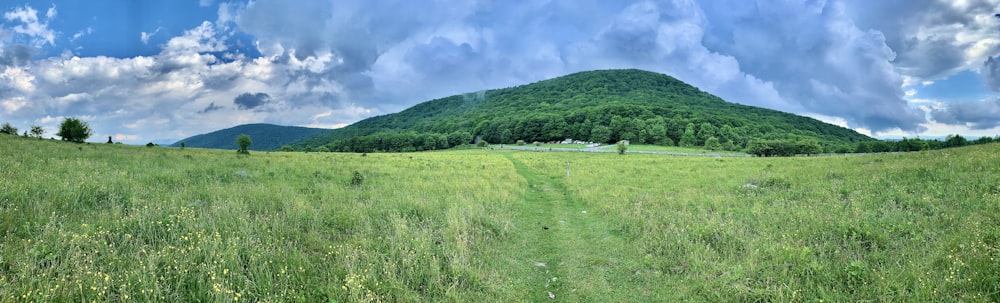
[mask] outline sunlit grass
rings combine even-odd
[[[469,150],[410,154],[255,153],[245,158],[228,151],[79,144],[0,136],[0,262],[0,302],[107,301],[302,301],[306,302],[531,301],[555,300],[576,301],[825,301],[999,301],[1000,295],[1000,146],[994,145],[908,154],[799,158],[723,158],[630,154]],[[351,185],[354,171],[364,176],[360,184]]]

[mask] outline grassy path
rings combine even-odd
[[[534,270],[527,280],[537,286],[529,298],[551,299],[549,293],[558,301],[599,301],[603,302],[628,301],[621,293],[623,285],[610,285],[609,281],[621,278],[612,276],[630,274],[623,264],[623,256],[627,249],[623,238],[610,233],[610,222],[591,213],[568,192],[560,177],[553,177],[540,174],[508,152],[505,156],[512,161],[518,174],[525,178],[529,186],[524,195],[524,203],[516,217],[527,230],[524,239],[522,257],[534,266]]]

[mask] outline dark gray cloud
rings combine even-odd
[[[983,75],[986,81],[986,86],[991,90],[1000,92],[1000,63],[998,63],[996,59],[991,56],[984,62],[983,67]]]
[[[215,111],[222,109],[222,107],[217,105],[213,102],[207,106],[207,107],[197,113],[207,113]]]
[[[244,93],[234,98],[234,104],[236,104],[238,109],[245,110],[254,109],[264,105],[270,102],[271,98],[268,94],[264,93]]]
[[[934,109],[931,113],[934,120],[941,123],[957,125],[964,125],[976,130],[982,130],[994,128],[1000,126],[1000,99],[987,101],[977,102],[967,102],[953,103],[939,109]]]
[[[35,51],[35,49],[29,46],[23,45],[12,45],[0,49],[0,66],[22,66],[28,63]]]

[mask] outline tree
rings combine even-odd
[[[184,141],[181,141],[180,144],[179,143],[181,149],[183,149],[187,146],[186,145]]]
[[[695,129],[694,131],[695,125],[692,123],[688,123],[685,130],[681,137],[679,144],[682,147],[692,147],[696,146],[697,142],[695,135]]]
[[[955,134],[957,135],[948,135],[945,140],[945,147],[947,148],[956,147],[960,147],[964,146],[968,144],[968,140],[960,135]]]
[[[707,138],[705,142],[705,147],[710,150],[715,151],[722,149],[722,146],[718,138],[714,136],[710,136],[712,137]]]
[[[18,135],[18,129],[10,124],[11,123],[5,123],[0,129],[0,133],[11,135]]]
[[[500,132],[499,143],[510,143],[512,139],[513,134],[509,128],[505,128]]]
[[[590,141],[597,143],[606,143],[611,140],[612,131],[609,127],[601,125],[596,125],[591,131]]]
[[[82,143],[92,135],[92,131],[87,123],[75,118],[67,118],[61,123],[59,132],[56,135],[61,137],[63,141],[68,141],[76,143]]]
[[[245,134],[240,134],[236,139],[236,143],[238,144],[239,148],[238,153],[241,154],[249,155],[248,147],[252,144],[252,140],[249,136]]]
[[[457,146],[471,143],[473,136],[469,132],[463,131],[455,131],[448,135],[448,142],[450,146]]]
[[[108,142],[107,140],[106,144],[113,144],[112,136],[108,136]]]
[[[36,125],[32,125],[31,128],[30,133],[32,137],[41,138],[42,138],[45,132],[44,128],[40,126]]]
[[[627,149],[627,147],[624,142],[625,141],[620,141],[616,144],[617,146],[617,150],[620,155],[624,155]]]
[[[819,154],[822,150],[819,144],[816,140],[803,140],[796,142],[796,153],[799,154],[807,154],[805,155]]]

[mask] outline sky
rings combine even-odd
[[[0,3],[0,120],[24,130],[39,124],[53,137],[62,119],[73,116],[89,123],[95,133],[90,140],[103,143],[108,136],[126,144],[169,143],[191,136],[247,123],[266,123],[327,128],[341,127],[368,117],[397,112],[420,102],[462,93],[521,85],[585,70],[635,68],[668,74],[726,100],[808,116],[880,138],[1000,135],[1000,58],[1000,0],[686,0],[652,1],[555,0],[380,1],[374,0],[139,1],[119,0],[61,1],[26,0]]]

